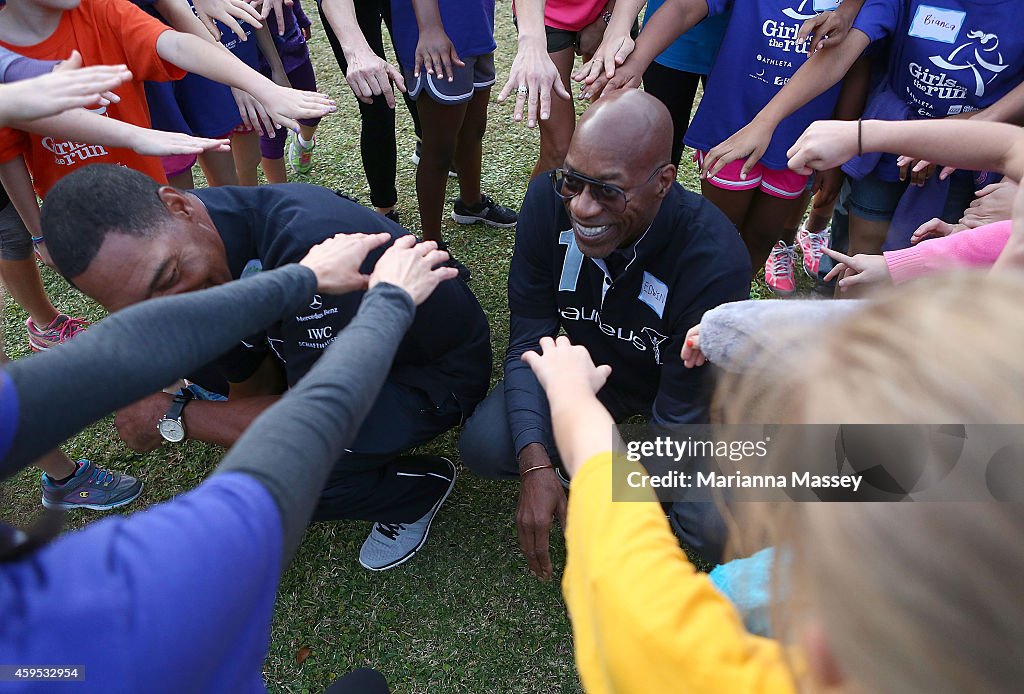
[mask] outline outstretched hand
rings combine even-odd
[[[317,277],[318,291],[330,294],[340,294],[367,289],[370,276],[361,273],[361,267],[370,252],[388,242],[391,238],[389,233],[368,234],[358,233],[352,234],[340,233],[312,247],[299,263],[312,270]]]
[[[831,120],[812,123],[787,152],[789,168],[802,175],[810,175],[816,171],[821,171],[838,167],[858,155],[858,123],[854,121],[845,121]]]
[[[684,365],[687,368],[695,368],[704,365],[708,360],[700,348],[700,324],[697,324],[688,330],[684,339],[684,344],[680,355]]]
[[[221,32],[215,21],[220,21],[238,36],[241,41],[247,41],[247,36],[245,29],[239,24],[239,20],[257,29],[262,28],[260,12],[253,8],[250,3],[245,0],[193,0],[193,6],[198,17],[216,41],[220,42]]]
[[[75,50],[70,57],[55,68],[52,73],[31,79],[0,86],[0,122],[29,121],[56,115],[75,108],[90,106],[101,102],[105,94],[113,97],[107,101],[117,99],[109,92],[132,78],[132,74],[125,65],[81,67],[82,59]]]
[[[550,394],[553,389],[577,387],[589,390],[591,394],[595,394],[603,387],[611,373],[611,367],[607,365],[595,366],[587,349],[580,345],[573,345],[568,337],[560,336],[556,339],[544,336],[540,341],[541,353],[529,350],[520,357],[530,366],[544,390]]]
[[[742,158],[746,159],[740,173],[740,178],[744,180],[763,155],[771,141],[773,129],[762,125],[755,119],[728,139],[713,148],[704,156],[701,167],[701,177],[705,179],[717,175],[725,166],[734,161]]]
[[[516,95],[513,116],[514,122],[521,122],[524,118],[524,105],[526,106],[525,115],[528,127],[535,128],[539,120],[546,120],[550,117],[552,92],[561,99],[570,100],[571,96],[562,81],[557,69],[548,55],[545,46],[520,45],[511,68],[508,80],[498,96],[498,102],[505,102],[515,89]]]
[[[841,276],[837,285],[841,293],[857,288],[863,289],[883,284],[892,284],[892,278],[883,255],[858,254],[852,257],[823,246],[822,251],[837,263],[824,278],[825,283]]]
[[[402,288],[411,296],[416,305],[422,304],[433,292],[441,282],[453,279],[459,275],[456,268],[441,265],[449,260],[449,254],[445,251],[439,250],[435,241],[418,242],[413,235],[399,237],[393,244],[379,259],[370,277],[368,286],[371,290],[377,283],[384,282]]]

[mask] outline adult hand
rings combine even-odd
[[[826,40],[828,48],[834,48],[842,42],[848,33],[852,25],[853,17],[847,16],[846,12],[826,11],[806,20],[800,27],[796,40],[798,45],[813,35],[813,42],[808,47],[809,55],[813,55],[817,51],[826,47]]]
[[[28,80],[0,85],[0,120],[4,123],[15,121],[29,121],[59,114],[65,111],[99,103],[104,94],[132,78],[132,74],[125,65],[82,68],[73,67],[81,64],[81,59],[76,52],[65,62],[66,67],[58,66],[52,73]],[[44,93],[47,98],[39,98]]]
[[[458,269],[440,265],[449,259],[449,254],[445,251],[438,250],[436,241],[417,242],[413,235],[399,237],[377,262],[368,283],[370,289],[382,282],[397,286],[405,290],[412,298],[417,305],[422,304],[433,292],[440,283],[458,277]]]
[[[168,410],[173,400],[173,396],[162,392],[158,392],[116,412],[114,422],[121,439],[130,449],[140,452],[148,452],[160,447],[164,440],[160,434],[157,427],[160,420]]]
[[[569,385],[582,385],[595,394],[604,386],[611,372],[611,367],[607,365],[595,366],[587,349],[580,345],[573,345],[565,335],[557,338],[543,337],[539,342],[541,353],[529,351],[522,355],[521,359],[529,365],[546,392]]]
[[[508,80],[498,96],[498,102],[504,102],[516,89],[516,98],[513,115],[514,122],[522,122],[524,115],[524,103],[527,107],[526,112],[527,126],[531,128],[536,127],[538,119],[547,120],[550,116],[552,91],[560,98],[570,101],[571,95],[563,84],[557,69],[546,52],[546,46],[520,42],[517,52],[510,71]]]
[[[900,171],[900,181],[905,181],[909,178],[910,184],[920,187],[924,186],[934,171],[935,165],[923,159],[919,160],[905,156],[899,156],[896,161]]]
[[[266,80],[257,93],[253,94],[262,106],[273,122],[292,131],[298,131],[300,127],[298,120],[323,117],[337,109],[334,102],[324,94],[297,90],[280,86]]]
[[[584,83],[583,91],[587,93],[597,80],[603,76],[606,82],[615,76],[617,68],[625,63],[635,47],[635,42],[629,34],[614,36],[603,31],[601,42],[591,58],[583,64],[579,70],[573,74],[573,80]]]
[[[865,288],[882,284],[892,284],[892,278],[883,255],[858,254],[852,257],[823,246],[822,251],[837,263],[824,278],[825,283],[843,274],[837,285],[840,292],[845,292],[856,287]]]
[[[939,218],[934,218],[918,227],[913,233],[910,240],[912,245],[929,238],[946,236],[964,230],[966,227],[960,224],[953,225],[946,222]]]
[[[550,580],[553,571],[550,555],[549,540],[553,519],[557,517],[564,531],[566,524],[567,500],[565,492],[552,467],[543,467],[522,475],[516,517],[518,544],[527,562],[531,574],[543,581]],[[551,460],[541,444],[532,444],[523,449],[520,455],[520,470],[526,470],[539,466],[552,466]]]
[[[854,121],[845,121],[831,120],[812,123],[787,152],[789,169],[803,175],[809,175],[816,171],[821,171],[838,167],[858,154],[858,123]]]
[[[356,97],[361,101],[368,104],[373,102],[373,97],[383,95],[389,107],[395,109],[396,101],[392,83],[403,93],[407,91],[404,79],[398,69],[369,50],[352,51],[352,56],[346,55],[348,70],[346,76],[346,80]]]
[[[196,14],[215,40],[219,42],[221,38],[221,32],[215,21],[220,21],[236,34],[240,40],[246,41],[248,36],[237,20],[241,21],[257,29],[262,28],[261,17],[260,13],[244,0],[193,0],[193,4]]]
[[[680,356],[686,368],[693,368],[701,366],[707,361],[706,357],[700,349],[700,323],[689,329],[686,334]]]
[[[752,122],[745,126],[724,142],[712,148],[703,159],[701,170],[701,178],[714,177],[723,168],[728,164],[738,159],[747,158],[740,172],[740,179],[745,179],[747,175],[764,153],[770,143],[774,129],[758,122],[756,118]]]
[[[279,35],[284,35],[285,29],[283,7],[287,6],[291,7],[293,4],[293,0],[249,0],[254,5],[261,4],[261,8],[260,15],[263,20],[267,19],[272,11],[274,12],[278,27]]]
[[[454,66],[464,67],[465,63],[459,57],[454,46],[446,33],[440,28],[432,28],[420,32],[419,39],[415,50],[414,77],[419,77],[422,69],[426,69],[427,75],[434,75],[439,79],[444,79],[446,74],[449,82],[454,81]]]
[[[1014,202],[1018,192],[1018,184],[1006,179],[986,186],[975,193],[975,199],[965,211],[959,223],[966,228],[974,228],[988,224],[1013,218],[1013,210]]]
[[[367,234],[360,233],[352,234],[340,233],[312,247],[299,263],[313,271],[317,278],[319,291],[330,294],[342,294],[353,291],[365,290],[368,286],[369,276],[361,273],[360,269],[370,251],[388,242],[391,237],[389,233]]]

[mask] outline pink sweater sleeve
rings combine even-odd
[[[1007,220],[963,231],[944,237],[929,239],[909,248],[883,253],[894,284],[899,284],[915,278],[943,270],[964,267],[987,267],[992,265],[1003,249],[1011,232],[1012,221]]]

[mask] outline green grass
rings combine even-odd
[[[434,527],[425,551],[404,566],[382,574],[367,572],[356,563],[357,552],[370,527],[368,523],[350,522],[314,525],[281,582],[274,619],[271,650],[263,672],[271,691],[320,692],[343,672],[368,665],[381,670],[398,693],[471,692],[580,692],[573,662],[571,632],[557,581],[541,584],[529,575],[517,547],[514,520],[517,485],[484,481],[464,473]],[[91,457],[107,468],[137,475],[146,481],[144,496],[130,510],[168,499],[198,485],[222,456],[220,448],[191,442],[142,456],[123,447],[109,417],[69,441],[64,449],[71,456]],[[514,56],[515,36],[508,3],[498,3],[496,68],[498,75],[484,148],[483,188],[502,203],[519,208],[538,149],[538,133],[511,121],[512,105],[495,103]],[[369,193],[359,158],[359,117],[355,102],[333,58],[314,13],[313,58],[321,89],[337,99],[340,110],[322,122],[313,174],[293,178],[347,191],[368,203]],[[443,232],[454,253],[474,270],[472,287],[492,322],[496,380],[507,341],[506,275],[514,240],[514,231],[459,226],[447,221]],[[400,215],[407,226],[418,229],[413,167],[408,158],[415,144],[410,118],[400,103],[398,117]],[[4,518],[26,525],[39,510],[38,472],[29,468],[4,486]],[[103,312],[51,273],[45,272],[46,286],[56,305],[66,313],[100,319]],[[10,301],[2,319],[11,358],[25,355],[24,314]],[[429,450],[457,459],[455,433],[433,442]],[[551,535],[556,574],[560,576],[566,554],[559,532]],[[690,189],[700,190],[692,163],[681,166],[680,181]],[[101,515],[85,511],[69,520],[75,528]],[[312,652],[300,665],[294,655],[305,646]],[[457,196],[457,185],[452,181],[448,196]]]

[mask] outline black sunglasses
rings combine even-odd
[[[556,192],[565,202],[581,194],[586,186],[590,185],[591,195],[596,202],[609,211],[617,213],[624,211],[630,200],[626,191],[619,187],[565,168],[557,168],[550,173],[551,184]],[[650,182],[668,163],[658,166],[643,183],[634,188],[638,188]]]

